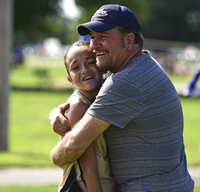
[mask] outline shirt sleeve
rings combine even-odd
[[[96,117],[112,124],[118,127],[123,128],[133,119],[141,113],[143,109],[142,104],[142,103],[139,97],[141,97],[139,93],[140,91],[134,83],[122,77],[122,78],[117,75],[113,75],[107,79],[101,89],[94,102],[90,107],[87,112],[88,113]]]

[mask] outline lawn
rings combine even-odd
[[[200,121],[199,114],[200,98],[181,98],[182,108],[183,108],[184,120],[184,140],[186,152],[188,163],[189,166],[200,166]]]
[[[9,139],[9,151],[0,153],[0,167],[21,166],[53,166],[49,159],[49,155],[50,151],[53,147],[58,142],[59,138],[56,134],[54,134],[50,125],[48,118],[50,111],[61,103],[65,102],[71,93],[72,92],[59,92],[37,91],[24,91],[12,90],[10,97],[10,108]]]
[[[29,65],[31,66],[23,65],[19,65],[12,68],[10,74],[10,81],[13,88],[28,89],[43,89],[64,90],[68,89],[73,87],[72,86],[68,81],[66,77],[67,73],[63,63],[63,66],[55,67],[35,66]]]
[[[26,191],[31,192],[56,192],[58,190],[58,186],[56,185],[41,185],[37,186],[33,185],[22,186],[16,185],[18,186],[0,186],[0,191],[3,192],[14,192],[12,191],[19,192],[28,192]]]
[[[31,192],[56,192],[58,187],[59,186],[53,185],[43,185],[45,186],[41,185],[43,186],[0,186],[0,191],[3,192],[11,192],[15,191],[20,192],[28,192],[26,191]],[[200,192],[200,186],[195,186],[194,192]]]

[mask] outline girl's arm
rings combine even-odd
[[[120,187],[118,183],[116,183],[116,192],[121,192]]]
[[[102,188],[101,188],[99,176],[98,172],[98,168],[96,154],[94,142],[93,142],[86,150],[80,158],[81,166],[83,171],[83,175],[85,180],[88,192],[102,192]],[[85,103],[84,103],[80,98],[78,102],[74,104],[70,104],[70,108],[65,112],[65,116],[69,119],[70,124],[74,126],[83,116],[87,110],[88,109],[88,105]]]
[[[94,141],[87,149],[84,153],[80,158],[81,166],[83,171],[83,175],[86,182],[88,192],[102,192],[102,188],[101,188],[99,176],[98,172],[98,168],[96,154]]]

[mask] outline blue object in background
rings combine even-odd
[[[192,78],[189,84],[188,88],[190,92],[194,89],[195,89],[196,84],[198,79],[200,75],[200,69],[197,69]]]
[[[23,52],[21,46],[14,46],[12,52],[13,56],[12,60],[12,64],[16,65],[17,64],[22,64],[24,61],[24,57]]]
[[[197,82],[200,76],[200,69],[197,69],[191,79],[191,80],[188,85],[186,89],[183,90],[183,96],[190,97],[200,97],[200,87],[197,87]]]
[[[86,41],[90,41],[90,36],[89,35],[83,36],[79,35],[78,39],[81,40]]]

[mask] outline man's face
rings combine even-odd
[[[106,71],[108,70],[114,73],[118,72],[124,61],[126,57],[127,51],[125,45],[123,46],[122,38],[119,33],[116,29],[111,29],[111,30],[101,33],[97,33],[93,31],[90,32],[91,43],[90,44],[91,50],[96,54],[97,66],[101,71]]]

